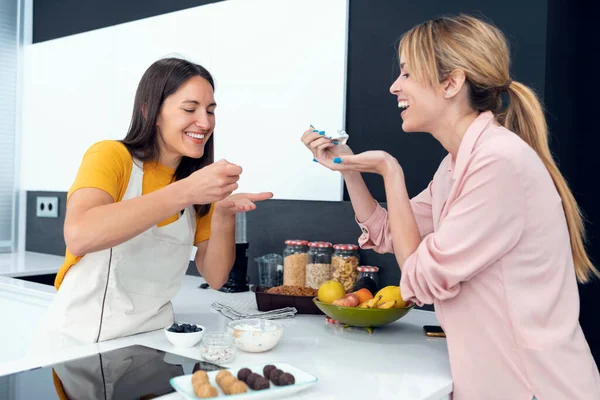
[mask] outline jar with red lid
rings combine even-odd
[[[307,245],[309,246],[308,255],[308,259],[306,269],[306,277],[305,284],[306,286],[314,289],[318,289],[322,283],[330,279],[331,279],[331,268],[332,248],[332,244],[328,242],[311,242]]]
[[[337,244],[333,246],[334,250],[332,257],[332,278],[343,284],[345,290],[348,292],[352,290],[357,280],[358,275],[358,271],[357,269],[359,262],[358,246],[354,244]]]
[[[283,284],[286,285],[304,287],[305,285],[305,278],[308,255],[308,240],[285,240],[286,247],[283,253],[284,261],[283,280]]]
[[[359,266],[358,268],[357,266],[358,274],[358,280],[359,282],[362,278],[367,277],[373,280],[377,288],[378,286],[379,288],[379,280],[378,276],[379,268],[375,266]]]

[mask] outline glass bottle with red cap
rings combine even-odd
[[[306,276],[305,285],[315,289],[319,289],[320,285],[324,282],[331,279],[331,268],[332,248],[332,244],[328,242],[311,242],[307,245],[309,246],[308,255],[308,260],[306,268]]]
[[[308,256],[308,241],[304,240],[285,240],[286,247],[283,253],[284,261],[283,280],[283,284],[286,285],[304,287],[305,283],[306,268]]]
[[[379,281],[378,274],[379,268],[375,266],[359,266],[358,268],[357,266],[358,274],[358,281],[360,281],[363,277],[367,277],[372,279],[375,283],[377,288],[378,286],[379,288]]]
[[[354,244],[336,244],[333,246],[334,252],[332,256],[332,278],[343,284],[345,290],[348,292],[352,290],[357,280],[358,275],[358,271],[357,269],[359,262],[358,246]]]

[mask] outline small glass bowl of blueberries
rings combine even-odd
[[[200,325],[192,324],[181,322],[176,322],[164,329],[167,339],[176,347],[188,348],[193,346],[200,342],[205,332],[205,328]]]

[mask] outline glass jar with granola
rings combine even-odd
[[[305,286],[311,288],[318,289],[323,282],[331,279],[331,268],[332,248],[332,244],[328,242],[311,242],[307,245],[309,246],[308,255],[308,259],[306,269],[306,275]]]
[[[305,285],[306,269],[308,254],[308,241],[304,240],[285,240],[286,247],[283,253],[284,260],[283,277],[283,285],[299,286],[302,287]]]
[[[359,262],[358,246],[353,244],[337,244],[333,246],[334,250],[332,257],[332,279],[339,281],[343,285],[345,290],[348,292],[352,290],[357,280],[358,275],[358,271],[357,269]]]

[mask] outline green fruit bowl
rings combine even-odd
[[[362,308],[341,306],[334,305],[321,302],[316,297],[312,300],[320,310],[329,317],[345,325],[363,327],[377,327],[385,325],[395,321],[403,317],[414,308],[415,304],[411,304],[403,308],[377,309]]]

